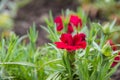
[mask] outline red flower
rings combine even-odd
[[[62,18],[61,16],[57,16],[54,20],[55,24],[56,22],[57,27],[57,31],[61,31],[63,29],[63,25]]]
[[[113,40],[108,40],[108,41],[110,44],[113,50],[113,51],[117,50],[117,47],[113,45],[116,45],[111,41]]]
[[[113,62],[111,66],[112,67],[116,66],[118,63],[119,61],[120,63],[120,51],[116,57],[115,57]],[[113,45],[116,45],[111,41],[113,40],[108,40],[108,42],[109,42],[111,46],[113,51],[116,51],[117,49],[117,47]]]
[[[68,24],[67,34],[68,33],[72,33],[73,32],[73,28],[71,24]]]
[[[85,49],[86,48],[86,44],[85,37],[86,37],[84,33],[76,34],[76,35],[72,37],[72,35],[67,33],[65,33],[61,35],[60,40],[62,41],[58,42],[55,42],[55,43],[57,47],[57,48],[69,50],[67,51],[72,51],[82,48],[80,49]]]
[[[111,66],[113,67],[117,65],[120,61],[120,51],[118,54],[114,59],[114,61]]]
[[[81,18],[78,17],[80,16],[75,15],[71,15],[70,18],[70,24],[75,26],[78,27],[78,26],[82,27],[82,22]]]

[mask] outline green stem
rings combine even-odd
[[[75,51],[70,52],[66,53],[68,54],[69,63],[70,63],[71,75],[71,80],[73,80],[74,76],[73,73],[74,75],[75,65],[74,66],[75,58]]]

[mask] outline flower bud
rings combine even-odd
[[[109,24],[105,24],[102,28],[104,33],[106,34],[110,34],[110,29]]]
[[[112,49],[109,43],[108,42],[103,46],[102,50],[101,50],[103,55],[108,56],[112,56]]]

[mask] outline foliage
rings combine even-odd
[[[119,52],[117,51],[113,51],[112,48],[107,42],[110,38],[110,35],[118,30],[119,29],[114,28],[115,21],[113,21],[112,24],[108,25],[107,28],[109,29],[106,29],[106,27],[101,25],[98,23],[89,23],[90,25],[88,28],[87,25],[83,25],[81,30],[79,31],[85,33],[87,37],[86,38],[87,42],[87,46],[85,50],[80,49],[80,50],[75,51],[71,52],[65,50],[61,50],[65,52],[61,52],[62,56],[63,56],[62,60],[65,68],[65,71],[58,76],[58,79],[61,75],[62,77],[60,78],[63,80],[96,80],[109,80],[110,77],[115,71],[118,66],[112,67],[111,66],[113,62],[114,58],[117,54],[114,54]],[[50,36],[50,38],[53,42],[57,40],[58,42],[57,35],[60,35],[60,31],[56,32],[56,28],[55,30],[54,27],[55,25],[52,26],[53,18],[50,18],[50,21],[47,20],[48,28],[50,30],[46,30],[49,32]],[[67,10],[68,15],[65,15],[65,17],[68,17],[69,14],[73,14],[73,12]],[[83,23],[87,20],[86,17],[82,16],[78,16],[81,17],[83,21],[84,19]],[[71,58],[68,56],[75,56],[72,58],[76,59],[71,62]],[[52,80],[56,80],[54,78],[56,75],[51,78]],[[78,8],[78,13],[81,12],[83,12],[79,9]],[[71,68],[71,65],[74,65],[74,67],[72,66]],[[83,13],[79,14],[80,15]],[[64,15],[63,13],[62,16]],[[73,34],[75,34],[74,32]]]
[[[56,30],[57,25],[54,22],[51,11],[50,14],[50,20],[46,19],[47,27],[42,26],[49,34],[49,39],[53,42],[51,43],[45,44],[44,46],[40,47],[36,47],[36,43],[38,35],[38,31],[35,29],[35,25],[33,23],[33,25],[29,30],[27,35],[20,37],[19,37],[13,33],[12,33],[10,37],[4,38],[4,36],[1,37],[0,44],[0,79],[2,80],[6,79],[7,80],[109,80],[111,75],[115,72],[119,64],[118,64],[113,67],[111,66],[114,61],[114,59],[118,54],[119,50],[112,50],[113,46],[120,46],[119,44],[112,45],[107,42],[110,38],[112,41],[111,34],[112,34],[117,31],[115,27],[114,29],[114,25],[115,21],[111,22],[113,23],[107,26],[108,29],[104,28],[104,26],[98,23],[94,23],[90,22],[88,23],[87,18],[83,11],[80,8],[76,13],[72,11],[68,10],[66,10],[65,15],[63,11],[61,16],[67,17],[65,18],[68,19],[67,23],[63,22],[65,24],[63,25],[68,24],[69,20],[69,15],[74,14],[80,17],[82,21],[82,27],[73,29],[76,31],[70,34],[73,35],[83,32],[82,33],[86,34],[86,40],[87,45],[85,49],[79,48],[80,49],[70,51],[66,49],[59,49],[59,48],[55,46],[54,42],[56,42],[60,41],[59,36],[60,38],[61,34],[66,33],[63,29],[63,33]],[[26,42],[28,38],[29,40],[30,41]],[[85,24],[89,23],[89,26]],[[68,26],[63,26],[66,27]]]
[[[97,20],[95,19],[100,20],[102,21],[100,22],[113,21],[113,19],[114,19],[118,20],[116,21],[116,25],[120,25],[120,1],[118,0],[79,0],[81,4],[83,9],[84,9],[87,14],[89,14],[89,15],[92,20]]]

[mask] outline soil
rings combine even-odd
[[[53,18],[54,17],[60,14],[62,9],[63,10],[64,10],[68,9],[73,10],[75,11],[78,6],[78,4],[73,2],[73,0],[71,0],[71,3],[69,0],[65,0],[67,1],[66,4],[64,0],[59,1],[61,0],[56,1],[58,0],[45,0],[45,2],[41,2],[41,0],[36,0],[31,2],[29,2],[31,3],[27,5],[22,8],[18,11],[17,16],[15,19],[15,24],[14,29],[13,29],[16,34],[20,36],[24,35],[28,32],[27,31],[29,28],[33,23],[33,21],[36,25],[37,29],[39,32],[39,36],[37,41],[37,45],[40,46],[45,44],[46,43],[50,42],[48,38],[47,37],[47,32],[40,27],[40,25],[46,26],[45,23],[44,19],[47,18],[49,18],[49,11],[51,10],[53,14]],[[120,66],[119,68],[116,72],[111,78],[113,79],[111,80],[120,80]]]
[[[49,18],[49,11],[51,10],[53,14],[53,17],[55,17],[55,16],[60,14],[61,12],[61,10],[66,10],[67,8],[71,10],[75,10],[77,8],[78,4],[77,3],[69,2],[72,1],[74,0],[66,0],[68,1],[67,3],[63,3],[66,1],[62,0],[54,1],[56,0],[49,1],[51,0],[46,0],[42,2],[41,1],[43,0],[37,0],[35,1],[30,2],[30,3],[19,10],[16,18],[15,19],[15,25],[14,29],[13,29],[16,34],[20,36],[21,36],[27,33],[27,31],[32,24],[35,23],[37,27],[37,29],[39,32],[39,36],[37,41],[37,45],[39,46],[44,44],[45,43],[49,42],[49,40],[47,38],[47,32],[40,27],[40,25],[46,26],[45,23],[44,19],[47,18]]]

